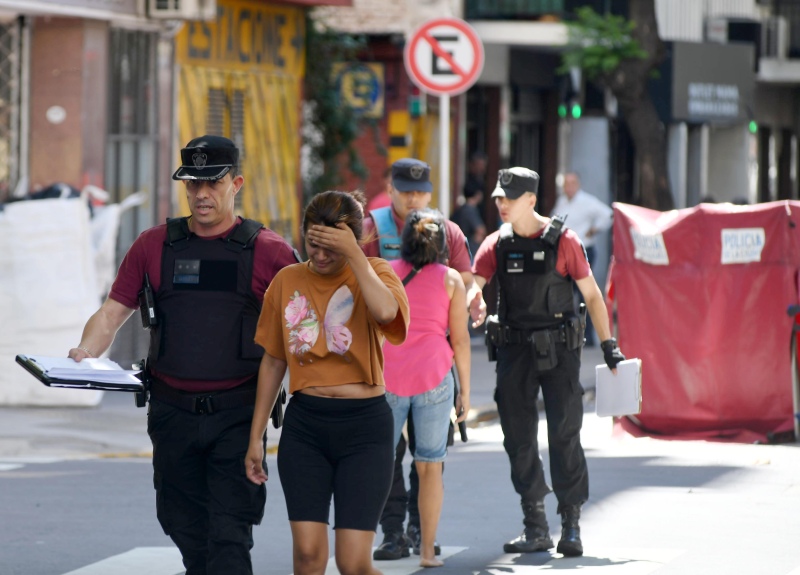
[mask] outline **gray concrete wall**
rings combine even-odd
[[[718,202],[729,202],[749,198],[749,173],[748,169],[749,161],[749,133],[746,125],[736,125],[729,127],[711,127],[709,131],[708,176],[708,193]]]
[[[578,120],[570,120],[566,146],[565,171],[575,171],[580,174],[583,190],[596,196],[610,206],[613,195],[610,188],[610,149],[608,120],[603,117],[586,117]],[[602,291],[604,290],[611,249],[611,230],[598,236],[596,242],[596,259],[593,272]]]
[[[688,131],[686,123],[680,123],[669,126],[668,141],[668,168],[670,184],[674,202],[677,208],[683,208],[687,207],[687,184],[688,162]]]

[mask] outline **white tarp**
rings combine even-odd
[[[0,212],[0,405],[49,405],[96,406],[102,398],[102,391],[48,388],[15,363],[17,353],[62,356],[79,343],[83,326],[101,303],[95,264],[96,255],[92,243],[92,228],[85,198],[24,201],[6,204]]]

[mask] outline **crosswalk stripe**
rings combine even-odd
[[[153,575],[180,575],[185,572],[180,553],[176,547],[141,547],[100,561],[64,574],[65,575],[140,575],[144,574]]]
[[[685,550],[652,548],[608,548],[598,549],[586,548],[583,557],[563,557],[557,553],[515,554],[505,554],[492,561],[481,571],[491,575],[524,575],[553,570],[556,563],[559,569],[579,569],[583,575],[607,575],[609,566],[623,568],[626,575],[649,575],[683,554]],[[113,556],[62,575],[158,575],[184,575],[184,570],[179,551],[173,547],[141,547]],[[385,575],[410,575],[427,570],[419,565],[419,556],[412,556],[394,561],[377,561],[374,565]],[[440,557],[447,565],[447,559],[469,548],[467,547],[444,546]],[[339,575],[335,562],[335,557],[331,557],[324,575]],[[800,575],[799,567],[787,575]]]
[[[555,564],[560,569],[579,569],[582,575],[607,575],[609,567],[623,567],[625,575],[647,575],[661,568],[683,553],[683,550],[650,548],[607,548],[599,549],[585,548],[583,557],[565,557],[552,552],[550,559],[540,557],[543,554],[530,554],[530,564],[525,564],[525,560],[520,561],[520,554],[506,554],[487,565],[486,572],[492,575],[526,575],[541,571],[552,571]]]
[[[427,569],[419,565],[420,558],[412,553],[410,557],[397,560],[387,561],[376,561],[372,564],[384,575],[410,575]],[[441,549],[441,555],[437,556],[445,562],[447,558],[467,549],[467,547],[453,547],[443,546]],[[335,557],[330,557],[325,574],[326,575],[340,575],[335,563]]]

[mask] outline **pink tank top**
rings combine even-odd
[[[437,387],[451,368],[454,354],[446,338],[449,321],[450,300],[443,281],[448,267],[438,263],[425,265],[405,286],[410,306],[410,321],[407,340],[399,346],[392,345],[387,341],[384,345],[384,375],[387,391],[405,397],[421,394]],[[388,262],[402,281],[412,270],[411,264],[402,260],[396,260]]]

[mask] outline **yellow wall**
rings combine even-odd
[[[239,211],[243,216],[258,220],[291,241],[299,242],[299,182],[301,86],[305,68],[305,30],[304,9],[242,0],[217,0],[218,18],[213,22],[188,22],[176,38],[176,60],[178,67],[178,139],[174,152],[176,166],[180,164],[179,151],[191,138],[212,132],[232,138],[240,148],[245,185],[241,193]],[[182,215],[189,214],[183,186],[179,184],[174,187]]]

